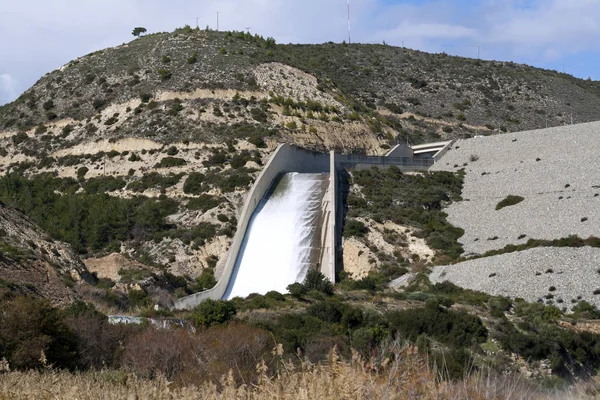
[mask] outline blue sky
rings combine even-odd
[[[304,0],[300,2],[285,0],[89,0],[24,0],[18,1],[0,0],[0,105],[13,100],[42,76],[77,57],[102,48],[118,45],[132,39],[131,31],[134,26],[145,26],[150,32],[169,31],[186,24],[195,25],[198,16],[200,26],[216,27],[216,12],[220,12],[220,30],[241,30],[246,27],[265,36],[273,36],[281,43],[317,43],[329,41],[342,42],[347,36],[346,0]],[[477,58],[478,52],[481,58],[525,63],[544,68],[562,71],[584,78],[600,79],[600,0],[351,0],[352,42],[389,44],[438,53],[443,51],[449,54]]]

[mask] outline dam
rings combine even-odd
[[[322,211],[321,206],[329,181],[329,174],[322,173],[314,174],[292,172],[284,174],[274,181],[266,196],[261,200],[249,222],[228,287],[223,298],[228,299],[239,296],[245,297],[252,293],[264,294],[272,290],[282,293],[287,292],[286,287],[291,283],[303,281],[309,266],[319,264],[320,242],[320,229],[322,222]]]
[[[191,309],[206,299],[218,300],[245,297],[252,293],[264,294],[270,291],[287,292],[286,287],[295,282],[301,282],[310,268],[318,269],[326,278],[335,283],[335,275],[342,258],[342,228],[344,216],[343,186],[340,182],[345,170],[395,166],[405,171],[421,171],[429,169],[441,155],[445,153],[452,142],[448,141],[422,147],[423,155],[416,155],[420,148],[397,145],[385,156],[344,155],[311,151],[291,144],[280,144],[257,178],[246,198],[238,220],[238,226],[217,283],[212,289],[190,295],[177,300],[172,308],[179,309]]]

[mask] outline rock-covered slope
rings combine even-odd
[[[463,201],[452,204],[448,209],[449,221],[465,230],[465,234],[459,239],[467,253],[483,254],[487,251],[500,249],[509,244],[524,244],[530,239],[560,239],[574,234],[584,238],[600,235],[600,167],[597,149],[600,142],[600,123],[584,124],[457,141],[432,169],[450,171],[464,170],[466,174],[462,193]],[[497,205],[508,196],[518,196],[524,198],[518,204],[496,209]]]
[[[79,281],[83,280],[91,283],[95,280],[87,270],[79,257],[68,244],[53,240],[28,218],[21,213],[0,202],[0,286],[6,286],[21,293],[39,296],[49,299],[54,305],[63,305],[71,303],[74,299],[73,293],[70,289]]]
[[[462,201],[447,206],[448,219],[453,225],[464,229],[464,235],[458,239],[465,250],[465,257],[481,256],[485,257],[433,269],[431,279],[435,282],[449,280],[461,286],[498,295],[523,298],[529,301],[539,301],[569,309],[583,299],[599,307],[598,250],[600,243],[600,167],[598,163],[597,149],[600,144],[600,122],[590,123],[457,141],[447,153],[433,166],[432,170],[465,171]]]

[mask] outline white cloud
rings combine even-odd
[[[509,46],[516,52],[536,52],[552,54],[553,57],[590,50],[600,50],[600,43],[597,39],[600,34],[600,21],[597,17],[600,13],[600,1],[594,0],[552,0],[535,3],[533,8],[520,8],[508,3],[501,12],[494,15],[487,13],[486,22],[489,27],[482,39],[488,43]]]

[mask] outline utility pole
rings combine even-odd
[[[196,28],[199,29],[199,19],[197,16],[196,19],[197,24],[195,25],[197,25]]]
[[[477,58],[480,59],[480,46],[477,46]]]
[[[219,31],[219,12],[217,12],[217,31]]]

